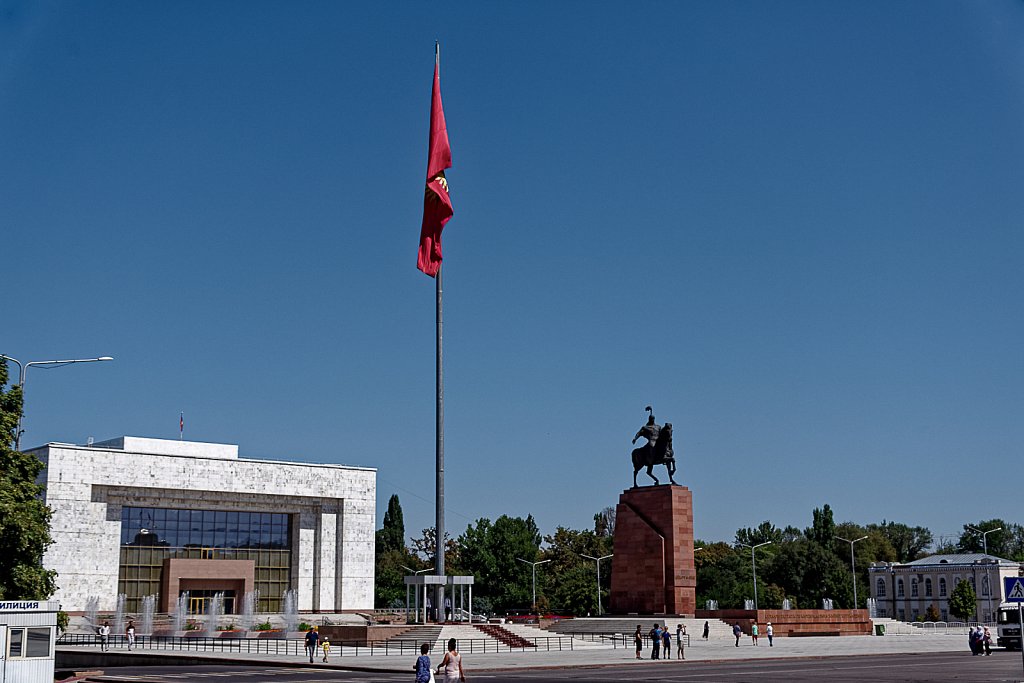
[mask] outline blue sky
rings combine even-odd
[[[25,445],[130,435],[177,438],[179,410],[185,412],[187,438],[240,444],[243,455],[378,467],[378,515],[398,492],[410,534],[433,523],[434,412],[434,282],[414,269],[424,180],[434,40],[442,44],[442,87],[454,162],[448,175],[456,214],[444,232],[448,529],[458,535],[475,518],[533,514],[545,533],[560,525],[584,528],[631,483],[630,441],[652,403],[659,421],[673,421],[682,481],[694,491],[696,535],[714,541],[763,520],[806,527],[813,507],[831,503],[838,519],[864,523],[892,519],[953,534],[964,522],[999,516],[1018,522],[1024,379],[1021,260],[1024,255],[1024,4],[1018,2],[536,3],[272,3],[43,3],[0,0],[0,213],[6,310],[0,330],[0,352],[25,360],[112,355],[116,362],[29,372]]]

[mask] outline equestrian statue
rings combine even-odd
[[[632,441],[633,445],[641,437],[648,439],[646,444],[632,451],[632,460],[634,471],[634,488],[638,486],[636,479],[637,473],[646,466],[646,473],[654,480],[655,486],[661,482],[652,474],[653,465],[665,464],[671,484],[678,484],[673,477],[676,470],[672,441],[672,423],[666,423],[662,426],[656,424],[651,405],[644,409],[649,413],[648,422],[637,432]]]

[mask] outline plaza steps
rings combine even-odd
[[[417,625],[388,640],[401,641],[414,641],[417,643],[428,643],[433,651],[437,647],[443,631],[442,626],[430,625]]]
[[[525,638],[497,624],[477,624],[474,628],[480,632],[503,643],[509,647],[520,648],[536,647],[536,643]]]
[[[570,634],[563,634],[540,628],[535,625],[508,623],[503,625],[503,628],[512,633],[528,640],[535,641],[546,638],[561,636],[566,636],[573,637],[573,649],[604,648],[608,647],[608,643],[600,639],[574,637]]]
[[[617,634],[630,638],[639,624],[645,637],[655,623],[663,626],[667,623],[674,639],[676,624],[684,624],[692,644],[702,639],[704,621],[709,622],[709,639],[732,638],[732,626],[722,621],[714,619],[702,619],[660,615],[636,615],[628,617],[583,617],[559,620],[544,629],[551,632],[565,635],[582,634],[603,634],[608,635]]]

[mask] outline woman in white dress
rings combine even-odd
[[[444,682],[464,682],[465,678],[463,670],[461,654],[457,650],[457,643],[455,638],[450,638],[447,644],[447,651],[442,661],[439,665],[437,669],[438,674],[444,673]]]

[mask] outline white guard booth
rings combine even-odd
[[[57,613],[61,607],[58,601],[0,601],[0,683],[53,683],[55,670],[54,650],[56,635]]]

